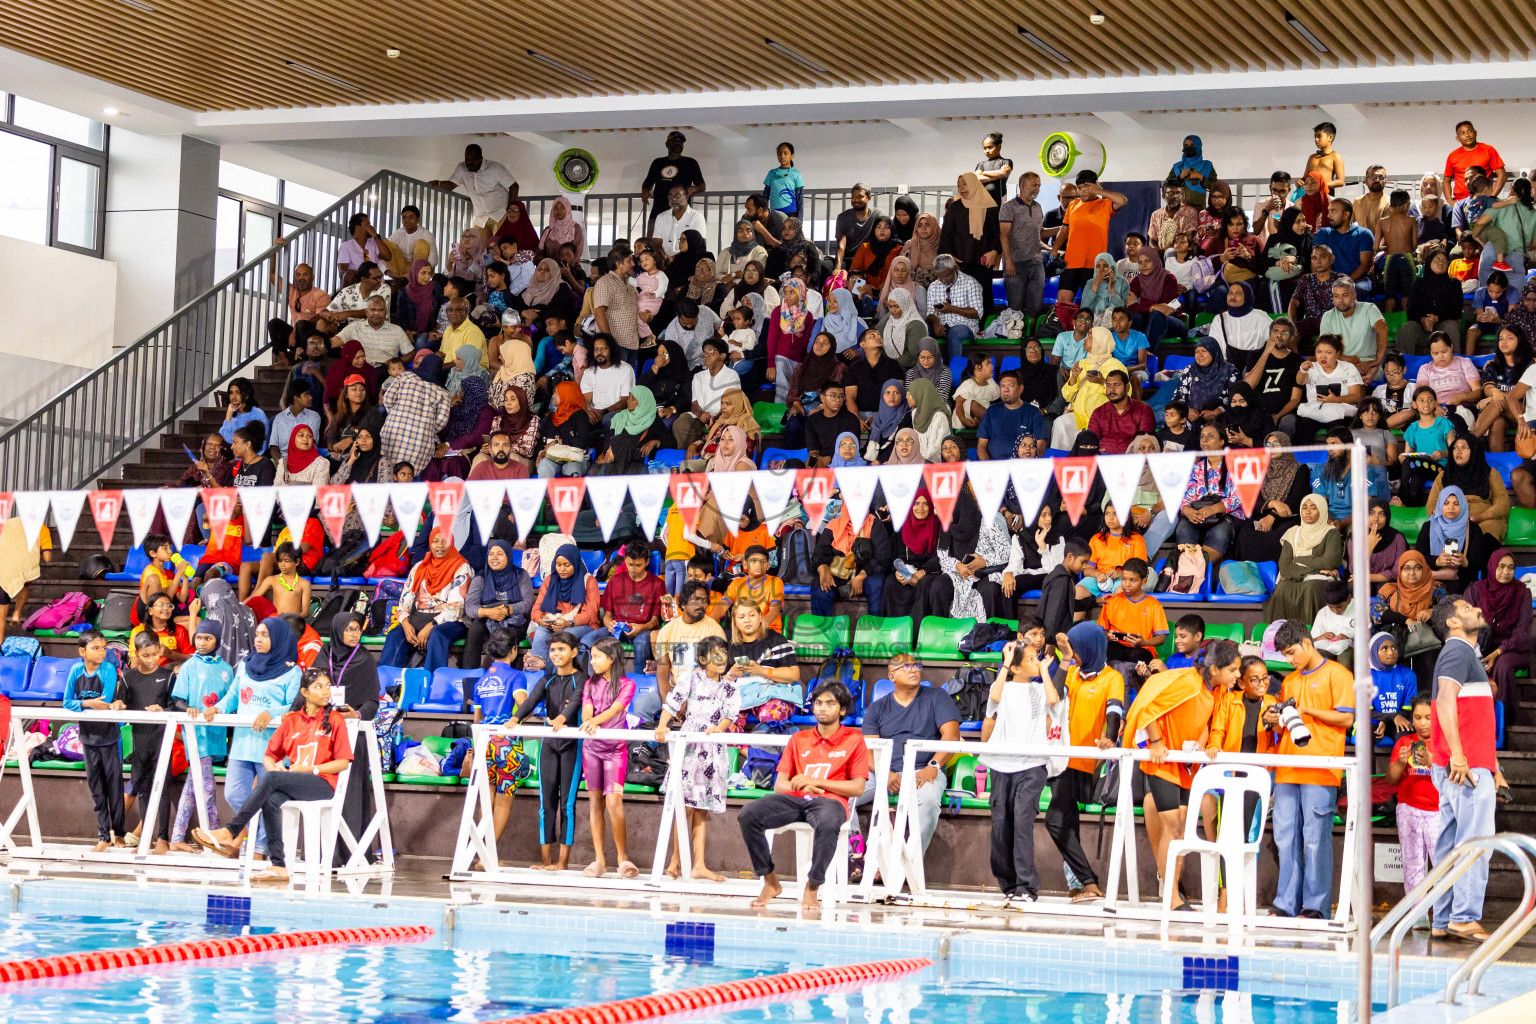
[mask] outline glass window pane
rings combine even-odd
[[[224,189],[257,199],[274,203],[278,202],[278,178],[242,167],[228,162],[220,161],[219,186]]]
[[[306,214],[317,215],[338,201],[339,197],[287,181],[284,188],[284,205],[288,208]]]
[[[62,156],[60,163],[59,204],[56,241],[88,249],[95,249],[97,245],[96,232],[97,226],[100,170],[98,166]]]
[[[245,232],[242,264],[249,261],[268,249],[273,244],[275,223],[272,217],[247,210],[245,214]]]
[[[56,138],[94,149],[102,149],[105,128],[102,123],[89,118],[20,97],[15,99],[14,123],[18,126]]]
[[[0,131],[0,234],[47,245],[49,186],[52,152],[49,145]]]
[[[217,199],[216,218],[216,241],[214,277],[216,281],[221,280],[233,272],[237,267],[241,210],[241,204],[236,200],[221,196]]]

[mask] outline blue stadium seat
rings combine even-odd
[[[1007,299],[1005,281],[1001,278],[995,278],[992,283],[992,288],[994,304],[999,307],[1007,306]]]
[[[1163,370],[1170,373],[1175,372],[1193,363],[1193,357],[1184,355],[1170,354],[1166,358],[1161,364]]]
[[[635,672],[629,672],[628,676],[634,684],[636,696],[657,690],[657,679],[655,675]]]
[[[772,462],[793,459],[805,461],[809,459],[809,448],[792,449],[768,448],[762,455],[759,461],[759,468],[770,468]]]
[[[0,658],[0,693],[8,697],[15,697],[25,690],[32,665],[32,658],[24,656],[10,656]]]
[[[1002,358],[997,371],[999,374],[1006,371],[1019,369],[1021,365],[1021,357],[1017,356],[1006,356]]]
[[[600,550],[582,550],[581,553],[582,560],[586,568],[589,573],[595,573],[602,565],[605,560],[604,552]]]
[[[181,547],[180,554],[183,560],[192,565],[197,565],[207,551],[207,545],[188,544]]]
[[[1205,580],[1199,588],[1192,594],[1158,593],[1154,595],[1163,605],[1189,603],[1210,601],[1212,589],[1212,568],[1207,564],[1207,572]],[[1155,568],[1159,574],[1168,560],[1164,558],[1159,560]]]
[[[70,670],[77,659],[46,657],[38,657],[34,664],[25,691],[18,695],[22,700],[39,701],[53,701],[62,700]]]
[[[409,711],[448,713],[457,713],[462,710],[465,691],[465,682],[478,678],[484,674],[483,670],[467,670],[444,667],[433,673],[423,699],[407,705]]]
[[[640,371],[640,375],[642,375],[650,370],[654,363],[654,359],[646,359],[642,365]]]
[[[1489,353],[1482,355],[1476,355],[1471,358],[1472,363],[1480,370],[1484,367],[1491,361],[1497,353]]]
[[[1506,487],[1512,486],[1512,471],[1523,461],[1516,452],[1487,452],[1486,458],[1490,466],[1498,471]]]
[[[1261,562],[1256,563],[1260,577],[1265,587],[1265,594],[1255,595],[1226,593],[1221,587],[1218,573],[1213,576],[1213,585],[1209,600],[1214,603],[1243,604],[1262,604],[1268,593],[1273,591],[1277,581],[1278,568],[1276,562]]]
[[[379,666],[377,670],[380,684],[380,697],[384,698],[389,690],[400,689],[400,703],[408,709],[413,702],[420,701],[430,682],[431,676],[424,668],[411,669],[395,667]]]
[[[949,367],[953,383],[957,386],[965,377],[969,363],[968,357],[963,356],[958,356],[950,360]]]
[[[979,461],[979,451],[977,447],[972,447],[967,450],[967,459],[972,462]]]
[[[115,573],[107,573],[104,579],[115,582],[138,582],[144,570],[148,567],[149,561],[148,557],[141,546],[135,546],[129,550],[126,556],[123,571]]]
[[[663,448],[656,451],[650,462],[651,466],[664,466],[674,470],[680,468],[685,459],[687,453],[678,449]]]
[[[1059,287],[1059,276],[1055,276],[1047,279],[1042,297],[1043,306],[1047,309],[1058,301]]]
[[[1149,354],[1147,358],[1146,368],[1146,372],[1149,378],[1158,372],[1159,364],[1158,358],[1154,355]]]
[[[1410,381],[1416,381],[1419,370],[1431,360],[1430,355],[1404,355],[1405,377]]]

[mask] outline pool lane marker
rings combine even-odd
[[[120,949],[87,952],[0,963],[0,983],[65,978],[93,972],[213,959],[226,957],[323,946],[407,942],[423,940],[435,934],[435,929],[425,926],[385,926],[249,935]]]
[[[497,1022],[493,1024],[623,1024],[694,1011],[724,1007],[728,1005],[871,982],[932,967],[934,962],[927,958],[906,958],[769,975],[580,1007],[547,1011]]]

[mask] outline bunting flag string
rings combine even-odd
[[[102,541],[103,551],[110,549],[123,503],[123,492],[119,490],[95,490],[90,492],[88,498],[95,524]]]
[[[58,532],[61,551],[67,552],[73,537],[87,497],[87,491],[50,491],[50,502]]]
[[[626,477],[629,495],[634,507],[639,527],[643,536],[649,540],[656,537],[662,509],[669,492],[669,477],[665,475],[644,474]]]
[[[400,531],[405,534],[405,542],[408,547],[414,543],[428,495],[428,483],[388,483],[390,502]]]
[[[377,545],[389,499],[389,485],[378,483],[352,484],[352,499],[369,541],[370,547]]]

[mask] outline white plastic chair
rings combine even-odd
[[[835,903],[844,898],[848,887],[847,867],[850,848],[850,823],[845,820],[839,830],[837,844],[823,884],[818,891],[818,897],[822,903]],[[800,822],[765,831],[765,835],[770,848],[779,833],[787,832],[793,834],[795,842],[796,874],[804,885],[813,859],[814,828],[809,824]]]
[[[1216,925],[1219,884],[1218,866],[1225,866],[1228,911],[1234,932],[1241,927],[1240,917],[1257,917],[1257,864],[1264,823],[1267,819],[1272,781],[1267,770],[1255,766],[1223,763],[1203,766],[1192,781],[1184,837],[1170,842],[1167,853],[1168,875],[1164,881],[1162,922],[1165,927],[1170,922],[1174,893],[1178,890],[1177,874],[1172,867],[1183,854],[1199,856],[1202,869],[1202,897],[1204,924],[1208,927]],[[1215,842],[1199,837],[1203,796],[1219,792],[1223,795]],[[1244,824],[1244,805],[1250,792],[1258,797],[1259,836],[1250,842]]]
[[[334,796],[328,799],[286,802],[282,808],[282,841],[286,865],[292,878],[302,870],[307,884],[315,884],[327,878],[331,872],[335,848],[338,840],[340,820],[351,769],[350,765],[338,775]],[[297,858],[298,844],[301,827],[303,839],[303,858]]]

